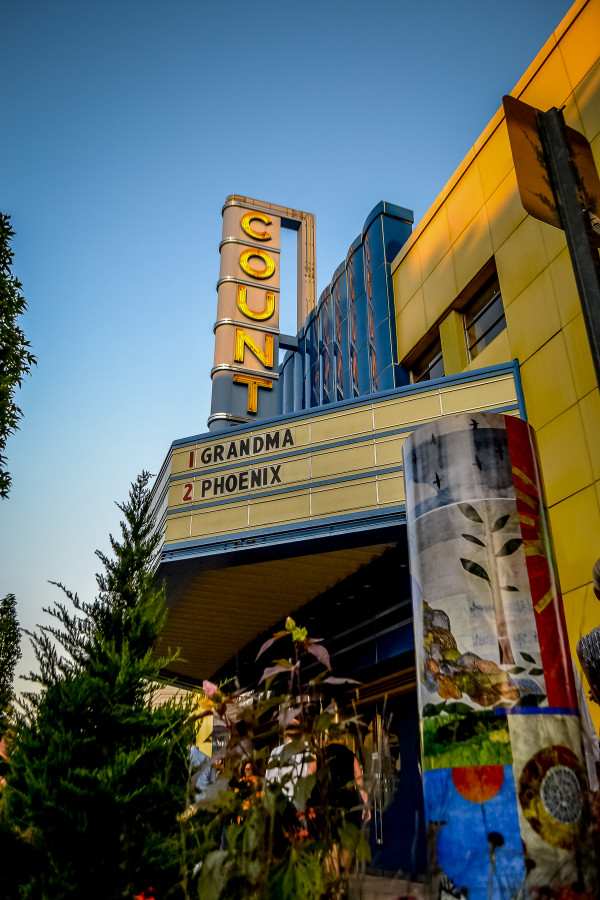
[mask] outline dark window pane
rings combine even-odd
[[[413,378],[413,382],[418,382],[438,378],[444,376],[444,368],[440,338],[437,338],[415,362],[412,368]]]
[[[495,275],[473,299],[465,310],[465,325],[469,355],[472,360],[506,327],[503,305],[497,276]]]

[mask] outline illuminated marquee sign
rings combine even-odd
[[[332,523],[336,519],[388,516],[394,508],[403,509],[402,443],[415,428],[448,415],[494,410],[519,413],[518,368],[513,363],[396,389],[379,398],[372,396],[299,413],[285,419],[240,426],[239,430],[205,434],[175,442],[166,461],[156,491],[165,530],[164,554],[228,539],[232,535],[243,536],[245,540],[274,530],[273,541],[280,539],[282,529],[292,530]]]
[[[297,320],[299,329],[315,304],[316,294],[315,241],[314,217],[307,213],[232,195],[223,206],[223,238],[220,245],[221,259],[220,277],[217,286],[218,295],[217,318],[215,325],[215,355],[212,373],[212,403],[208,426],[213,430],[276,415],[280,411],[277,390],[280,334],[279,327],[281,227],[298,231],[298,275]]]

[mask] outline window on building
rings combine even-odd
[[[506,326],[503,304],[497,275],[495,272],[470,300],[463,310],[466,337],[469,360],[474,359]]]
[[[441,343],[439,335],[416,360],[411,367],[411,374],[413,383],[434,379],[444,376],[444,364]]]

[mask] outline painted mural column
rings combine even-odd
[[[404,443],[404,462],[422,745],[424,792],[433,885],[432,899],[447,895],[478,900],[521,898],[594,898],[598,896],[588,833],[587,782],[574,680],[560,593],[556,577],[532,428],[523,420],[496,414],[448,417],[418,428]]]

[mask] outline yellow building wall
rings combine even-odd
[[[564,233],[529,216],[521,205],[503,109],[499,110],[392,264],[399,362],[410,361],[425,336],[439,327],[447,374],[518,358],[528,420],[536,430],[572,652],[579,637],[600,623],[600,607],[590,587],[592,565],[600,555],[600,398]],[[542,110],[563,106],[566,123],[585,135],[590,142],[596,163],[600,169],[600,0],[578,0],[542,49],[510,95]],[[451,314],[458,295],[493,256],[496,264],[508,327],[469,364],[457,343],[456,313]],[[596,727],[600,726],[600,710],[593,710]]]

